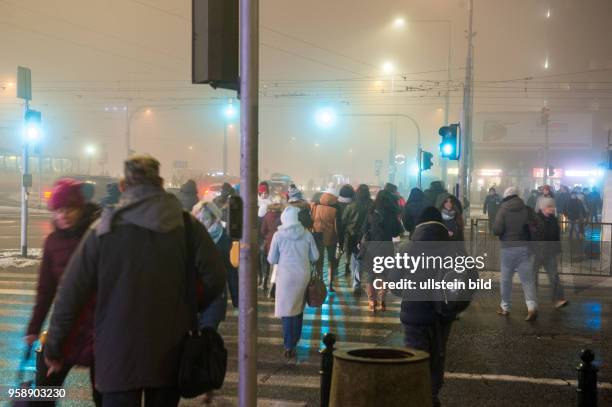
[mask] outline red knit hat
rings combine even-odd
[[[261,182],[258,187],[258,192],[259,194],[268,193],[269,191],[269,187],[267,183],[265,182]]]
[[[52,188],[51,195],[48,205],[50,210],[55,210],[68,207],[82,207],[86,203],[82,193],[82,182],[69,178],[65,178],[57,181]]]

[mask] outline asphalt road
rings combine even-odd
[[[20,248],[20,233],[21,229],[20,216],[18,208],[6,207],[0,207],[0,250],[15,249]],[[28,247],[37,248],[41,248],[45,237],[52,231],[51,222],[51,216],[49,212],[38,210],[34,210],[29,214],[28,235]]]
[[[448,348],[446,383],[441,395],[444,406],[526,406],[575,406],[575,369],[580,348],[590,348],[595,351],[600,369],[600,406],[612,405],[611,326],[612,313],[611,278],[567,278],[567,296],[572,304],[561,311],[555,310],[548,304],[549,292],[546,286],[540,288],[541,306],[540,317],[534,324],[523,321],[525,308],[517,285],[514,291],[515,306],[510,318],[496,316],[497,294],[480,295],[454,325]],[[394,300],[383,315],[370,316],[365,299],[355,300],[342,280],[338,292],[330,296],[322,309],[307,308],[303,336],[300,343],[297,363],[285,363],[282,356],[282,339],[280,321],[273,317],[273,301],[259,296],[258,361],[259,406],[319,406],[319,358],[317,352],[321,346],[320,340],[327,331],[333,332],[339,337],[337,347],[383,345],[401,345],[402,335],[398,317],[399,304]],[[5,401],[6,387],[14,384],[20,354],[23,331],[29,317],[35,291],[36,267],[0,269],[0,385],[3,389],[0,402]],[[237,382],[237,312],[231,309],[220,330],[226,341],[230,356],[227,379],[213,406],[236,406]],[[88,376],[84,369],[74,369],[66,384],[70,400],[63,401],[60,405],[90,406]],[[187,406],[202,404],[197,399],[181,403]],[[397,385],[403,385],[399,377]]]

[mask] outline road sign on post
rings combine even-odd
[[[17,97],[22,99],[29,102],[32,98],[31,85],[31,70],[28,68],[19,66],[17,69]]]

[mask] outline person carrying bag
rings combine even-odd
[[[186,334],[183,341],[180,362],[178,385],[181,398],[192,398],[221,388],[224,381],[227,365],[227,351],[222,338],[214,328],[208,327],[199,328],[198,317],[198,302],[197,298],[198,286],[194,255],[190,244],[187,244],[187,260],[186,264],[187,284],[187,301],[190,311],[190,329]],[[185,221],[185,237],[187,243],[192,241],[190,214],[186,212],[183,214]]]

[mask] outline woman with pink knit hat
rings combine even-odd
[[[38,337],[51,307],[63,273],[74,251],[91,224],[99,215],[99,207],[92,203],[86,203],[82,190],[83,183],[69,178],[58,180],[54,185],[49,203],[49,208],[53,213],[53,222],[54,230],[47,237],[44,244],[43,257],[40,269],[35,303],[32,316],[27,329],[25,340],[30,346]],[[93,359],[93,323],[95,304],[95,298],[91,298],[83,309],[67,340],[63,350],[63,359],[61,368],[36,376],[44,378],[43,383],[36,382],[37,387],[61,386],[72,367],[76,365],[90,367],[90,374],[92,385],[94,402],[97,406],[101,406],[101,396],[93,387],[94,380]]]

